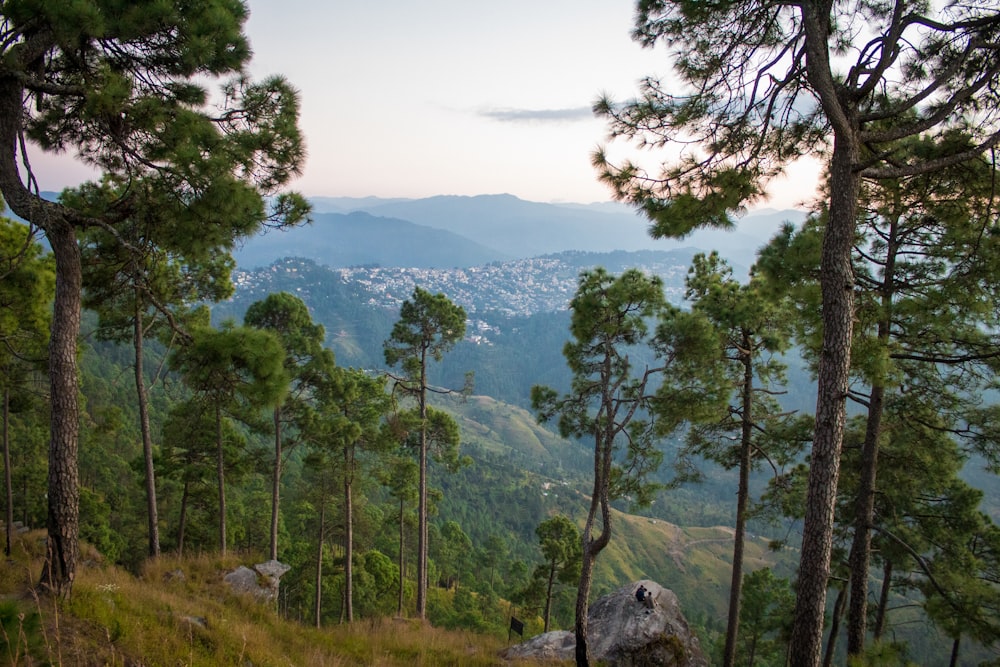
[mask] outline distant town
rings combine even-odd
[[[443,292],[455,303],[462,306],[469,315],[469,341],[488,344],[490,333],[499,333],[498,319],[566,310],[575,292],[580,271],[586,268],[601,265],[613,272],[620,271],[619,261],[663,278],[667,300],[678,304],[683,301],[684,285],[690,258],[671,252],[617,253],[614,257],[594,253],[566,252],[555,255],[491,263],[480,267],[439,269],[362,266],[342,268],[319,267],[310,260],[292,258],[281,260],[264,269],[235,271],[232,277],[239,293],[262,298],[276,289],[275,284],[285,285],[302,281],[295,289],[304,299],[313,290],[318,278],[310,277],[318,267],[328,280],[334,277],[354,291],[367,296],[370,307],[395,309],[412,294],[415,286],[434,292]]]

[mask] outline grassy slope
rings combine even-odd
[[[496,655],[506,642],[494,637],[435,629],[409,619],[384,619],[318,629],[279,619],[274,612],[249,599],[230,592],[221,578],[241,562],[236,556],[224,559],[209,555],[182,560],[166,556],[148,566],[139,578],[114,567],[101,565],[92,552],[86,553],[75,583],[71,601],[58,604],[35,594],[30,584],[40,571],[44,535],[33,531],[18,541],[12,557],[0,564],[0,612],[5,627],[0,642],[0,665],[188,665],[321,666],[376,665],[383,666],[492,665],[503,664]]]

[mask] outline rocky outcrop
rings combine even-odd
[[[671,667],[705,667],[709,664],[680,609],[676,595],[671,591],[650,580],[643,580],[623,587],[600,599],[590,606],[588,620],[588,647],[591,660],[618,667],[666,666]],[[546,660],[573,660],[575,650],[575,637],[572,632],[558,631],[539,635],[521,644],[509,648],[502,654],[506,659],[527,658]],[[654,598],[654,605],[650,608],[636,600],[634,592],[642,584]]]
[[[231,585],[234,591],[242,593],[249,593],[262,602],[270,603],[276,600],[278,595],[280,579],[291,567],[275,560],[271,560],[266,562],[255,565],[253,569],[241,566],[224,577],[224,581]]]

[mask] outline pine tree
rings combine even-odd
[[[236,238],[255,233],[265,221],[295,222],[306,210],[302,198],[279,196],[268,213],[262,195],[277,192],[297,171],[305,154],[297,127],[297,95],[280,77],[254,83],[242,74],[251,52],[242,28],[248,12],[241,1],[219,0],[191,3],[142,0],[125,5],[107,1],[54,3],[44,0],[21,0],[2,3],[0,53],[5,64],[0,81],[0,192],[11,210],[43,231],[55,258],[56,280],[49,363],[52,408],[49,466],[47,559],[40,579],[48,590],[69,597],[77,566],[79,525],[78,432],[79,415],[76,346],[80,325],[82,265],[79,243],[81,232],[95,226],[109,231],[136,212],[159,215],[154,225],[157,243],[200,246],[206,254],[228,251]],[[31,164],[21,159],[27,141],[43,151],[72,154],[103,173],[102,186],[123,196],[102,198],[107,206],[83,210],[42,198]],[[209,106],[203,81],[233,76],[223,87],[222,111]]]
[[[416,398],[419,423],[418,467],[419,471],[418,502],[417,597],[416,613],[421,620],[426,617],[428,565],[428,515],[427,460],[430,444],[428,435],[431,424],[429,419],[428,392],[432,390],[426,374],[431,360],[440,361],[445,353],[465,336],[466,316],[464,309],[455,305],[442,293],[433,295],[417,286],[411,298],[402,304],[399,318],[384,346],[385,361],[390,366],[400,365],[404,375],[395,379],[394,391],[398,388],[403,392]]]
[[[1000,142],[1000,60],[995,57],[1000,40],[1000,12],[993,3],[953,3],[942,6],[912,1],[820,0],[795,3],[639,0],[634,36],[643,46],[665,45],[672,53],[676,80],[644,79],[639,98],[621,104],[602,98],[594,108],[610,122],[612,136],[634,140],[639,147],[666,149],[671,156],[658,174],[650,174],[634,161],[614,165],[602,148],[593,161],[616,196],[637,206],[651,219],[653,236],[682,236],[698,226],[732,227],[731,215],[765,196],[769,182],[802,155],[820,155],[829,174],[820,277],[823,326],[809,492],[803,535],[791,663],[803,667],[819,665],[840,456],[845,421],[854,316],[854,278],[851,258],[863,178],[879,179],[912,176],[978,158]],[[944,137],[953,127],[969,131],[971,142],[930,160],[897,151],[898,142],[910,136]]]
[[[251,304],[244,316],[244,325],[274,332],[278,336],[285,352],[284,367],[291,381],[289,392],[285,399],[274,406],[272,423],[274,442],[269,558],[275,561],[278,557],[278,540],[281,474],[287,454],[297,443],[296,434],[310,418],[312,391],[323,378],[331,373],[334,366],[333,352],[323,348],[325,333],[322,325],[315,324],[304,302],[297,297],[286,292],[269,294],[264,300]]]

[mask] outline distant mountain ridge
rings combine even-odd
[[[397,266],[424,268],[447,268],[479,265],[512,258],[455,233],[395,218],[375,216],[360,210],[349,213],[314,213],[312,224],[285,230],[271,230],[243,243],[234,253],[238,266],[247,269],[263,267],[283,257],[302,257],[332,267],[347,267],[364,265]]]
[[[235,255],[241,268],[263,267],[282,257],[304,256],[329,266],[369,265],[448,268],[477,266],[494,261],[529,258],[568,251],[601,252],[696,248],[702,251],[718,250],[733,266],[738,275],[752,264],[757,250],[787,221],[798,224],[806,217],[802,211],[762,211],[737,220],[736,230],[699,230],[682,239],[652,239],[648,234],[649,222],[625,205],[605,202],[591,205],[528,202],[508,194],[470,196],[438,196],[420,199],[341,198],[319,197],[314,199],[313,226],[278,232],[271,231],[245,242]]]

